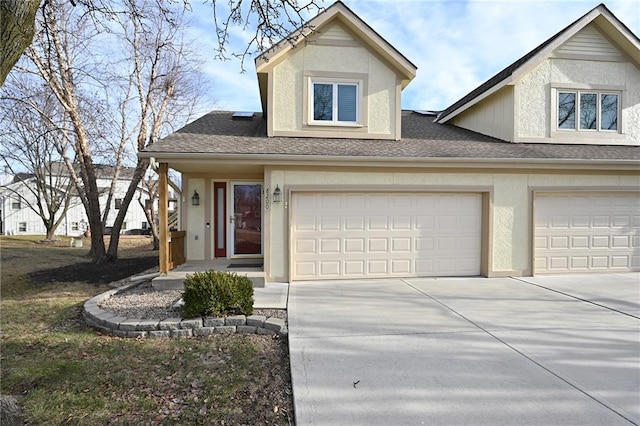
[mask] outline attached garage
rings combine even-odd
[[[602,272],[624,272],[640,270],[640,193],[585,193],[581,194],[555,193],[537,193],[534,200],[534,234],[534,274]]]
[[[291,218],[290,249],[291,280],[434,276],[480,276],[481,268],[482,214],[482,195],[473,193],[329,192],[293,192],[291,199]]]

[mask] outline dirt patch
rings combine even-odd
[[[158,266],[158,256],[157,252],[148,252],[141,256],[130,258],[122,258],[115,261],[98,264],[89,261],[72,264],[50,269],[41,270],[28,274],[28,278],[34,283],[41,284],[60,282],[84,282],[92,284],[106,284],[136,275]]]

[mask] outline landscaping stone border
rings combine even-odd
[[[238,315],[226,317],[203,317],[190,319],[172,318],[161,320],[126,318],[118,316],[99,307],[101,303],[116,294],[127,290],[140,284],[136,282],[100,294],[84,302],[83,317],[89,326],[102,332],[121,337],[140,338],[181,338],[222,333],[228,334],[235,333],[244,333],[270,335],[283,335],[289,333],[284,319],[273,317],[269,318],[259,315]]]

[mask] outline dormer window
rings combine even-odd
[[[337,125],[342,126],[357,125],[361,124],[359,119],[360,113],[362,93],[361,86],[361,81],[318,79],[312,78],[310,82],[310,100],[312,105],[310,107],[310,124],[319,125]]]
[[[619,132],[619,107],[620,97],[619,93],[588,90],[580,91],[558,90],[557,95],[557,130]]]

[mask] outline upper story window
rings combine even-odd
[[[355,125],[359,124],[359,117],[361,97],[360,82],[355,81],[331,81],[323,79],[321,80],[312,79],[311,84],[311,124],[318,124],[341,125]]]
[[[120,209],[122,205],[122,199],[118,198],[116,198],[114,202],[114,208],[116,209]]]
[[[619,117],[620,93],[588,90],[580,91],[558,90],[557,109],[557,130],[564,130],[591,131],[602,131],[619,132]]]
[[[11,207],[12,205],[12,209],[17,210],[21,209],[21,200],[19,199],[13,199],[12,202]]]

